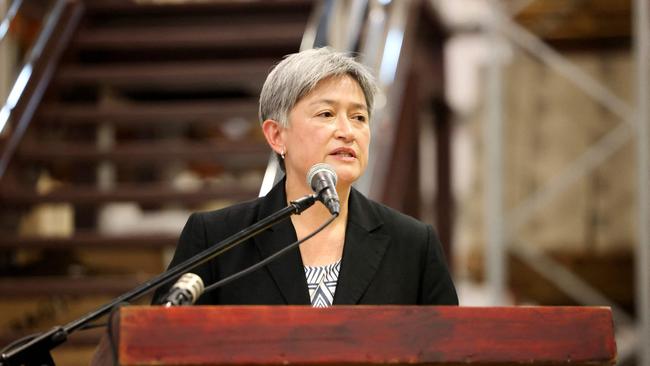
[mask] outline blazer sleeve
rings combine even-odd
[[[440,242],[431,225],[426,225],[427,229],[427,244],[426,253],[424,257],[425,264],[422,273],[421,286],[418,303],[422,305],[459,305],[458,297],[446,262],[444,253]]]
[[[182,231],[172,260],[169,265],[168,269],[172,268],[201,252],[207,248],[207,240],[204,219],[202,213],[193,213],[189,218]],[[212,283],[213,274],[209,265],[203,264],[189,271],[201,277],[204,283],[208,284]],[[167,293],[177,279],[176,278],[157,289],[153,297],[153,304],[158,303]],[[198,299],[197,304],[201,304],[210,303],[210,294],[205,294]]]

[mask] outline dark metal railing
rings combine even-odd
[[[0,181],[4,175],[15,150],[30,123],[55,70],[56,65],[61,54],[78,23],[82,12],[82,4],[78,1],[57,0],[47,16],[45,22],[35,42],[27,54],[25,61],[18,74],[4,104],[0,109]],[[14,2],[2,24],[7,20],[7,28],[20,7],[20,2]]]
[[[19,9],[22,4],[22,0],[15,0],[10,6],[1,23],[0,24],[0,43],[4,40],[7,34],[8,34],[9,28]]]

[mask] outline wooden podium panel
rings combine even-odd
[[[114,326],[116,331],[120,365],[353,365],[396,364],[458,365],[463,364],[611,365],[615,363],[616,349],[610,308],[588,307],[498,307],[494,308],[413,306],[341,306],[319,309],[303,306],[205,306],[167,308],[161,307],[135,306],[122,308]]]

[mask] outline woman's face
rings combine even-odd
[[[288,176],[305,177],[308,171],[314,164],[323,162],[332,165],[338,176],[338,185],[350,185],[360,177],[367,165],[370,131],[368,111],[364,94],[356,80],[349,76],[341,76],[322,79],[312,91],[297,102],[289,114],[289,126],[281,132],[286,148],[285,166]]]

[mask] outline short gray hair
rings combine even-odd
[[[377,88],[374,78],[366,67],[345,54],[328,48],[317,48],[288,55],[274,67],[267,77],[262,89],[259,102],[259,112],[260,124],[268,119],[277,121],[284,127],[288,126],[288,117],[291,110],[300,99],[310,93],[320,81],[329,77],[348,75],[357,81],[364,94],[370,117]]]

